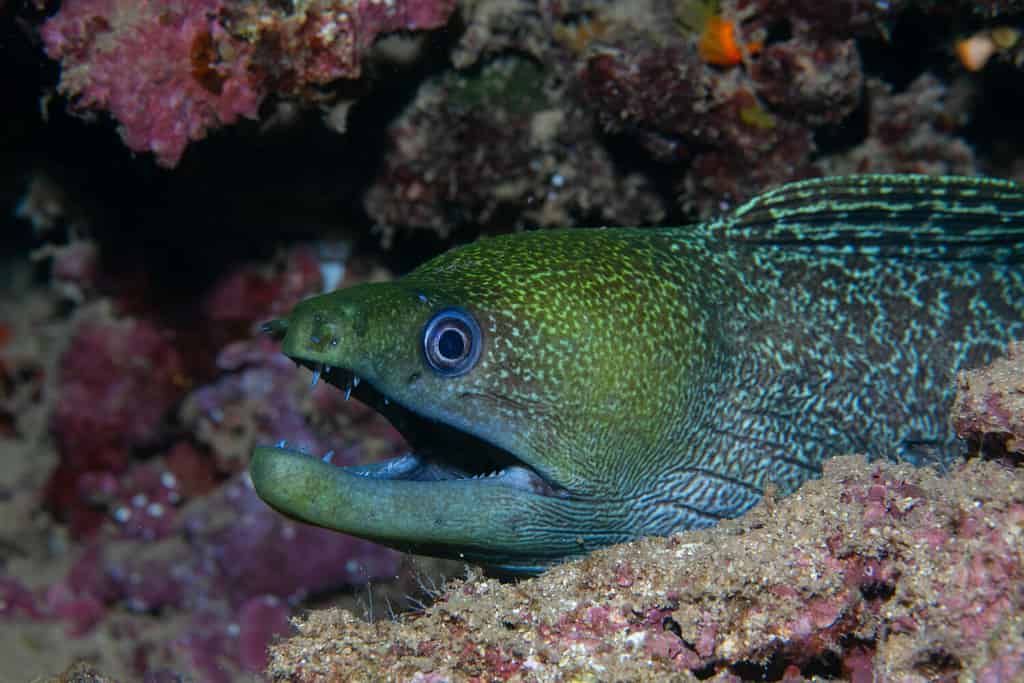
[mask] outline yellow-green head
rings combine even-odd
[[[283,335],[283,352],[345,390],[358,377],[352,393],[384,413],[405,435],[414,451],[392,467],[340,468],[282,449],[258,448],[251,469],[259,493],[273,505],[300,518],[394,545],[515,568],[536,568],[564,556],[634,536],[629,516],[631,492],[642,488],[642,470],[631,456],[659,448],[680,411],[687,375],[699,371],[706,324],[705,284],[713,279],[706,272],[686,282],[686,236],[653,231],[622,229],[549,231],[494,238],[453,250],[394,282],[366,284],[309,299],[269,329]]]

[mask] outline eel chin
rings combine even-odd
[[[541,547],[521,529],[538,513],[548,517],[564,504],[573,505],[568,490],[550,481],[513,454],[454,427],[424,417],[379,393],[368,381],[361,381],[348,370],[298,361],[314,370],[314,384],[321,378],[377,410],[397,428],[413,450],[404,455],[374,464],[340,467],[331,463],[328,455],[322,459],[289,448],[283,442],[274,447],[256,447],[250,466],[251,479],[259,496],[277,510],[299,520],[368,539],[411,552],[464,559],[505,567],[517,571],[533,571],[535,558],[548,565],[550,548]]]

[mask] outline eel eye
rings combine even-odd
[[[454,377],[464,374],[474,367],[481,353],[482,338],[479,326],[472,316],[460,309],[445,309],[434,315],[424,328],[423,343],[424,354],[428,364],[437,374],[447,377]]]

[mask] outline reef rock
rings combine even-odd
[[[975,459],[941,477],[936,471],[842,457],[828,462],[823,476],[780,502],[769,498],[749,514],[714,528],[616,546],[553,569],[537,579],[508,584],[475,576],[449,585],[436,604],[422,613],[394,622],[364,623],[342,609],[316,612],[297,622],[298,635],[272,647],[269,674],[277,680],[308,681],[418,680],[423,681],[502,680],[554,681],[708,679],[800,680],[814,676],[855,680],[1019,680],[1024,673],[1024,470]]]
[[[1024,456],[1024,343],[1017,343],[1010,346],[1005,358],[997,360],[985,368],[959,372],[957,379],[957,393],[954,405],[952,421],[959,436],[967,441],[974,450],[980,449],[996,456],[1010,454]]]

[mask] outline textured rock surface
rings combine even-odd
[[[811,482],[787,499],[766,502],[744,517],[713,529],[614,547],[553,570],[536,579],[510,585],[475,577],[452,583],[431,609],[398,622],[363,623],[345,611],[315,612],[298,623],[299,635],[272,648],[271,675],[278,680],[320,681],[429,680],[524,680],[528,681],[663,680],[695,674],[715,680],[793,680],[814,675],[859,680],[1010,680],[1024,675],[1024,555],[1024,470],[974,460],[941,477],[929,470],[873,464],[851,457],[831,460],[822,480]]]
[[[446,22],[455,0],[402,0],[398,2],[371,0],[301,0],[295,3],[227,2],[220,0],[64,0],[59,11],[45,23],[40,33],[48,55],[62,63],[61,92],[74,99],[76,108],[108,111],[118,120],[123,141],[131,150],[153,152],[158,165],[176,167],[188,143],[204,138],[208,131],[244,118],[256,119],[264,97],[275,92],[297,95],[334,80],[359,78],[362,68],[362,55],[380,32],[434,28]]]
[[[1024,343],[1016,343],[1009,348],[1007,356],[982,369],[961,372],[957,379],[957,395],[952,414],[952,420],[957,433],[976,449],[981,448],[993,451],[995,455],[1012,454],[1024,457]]]

